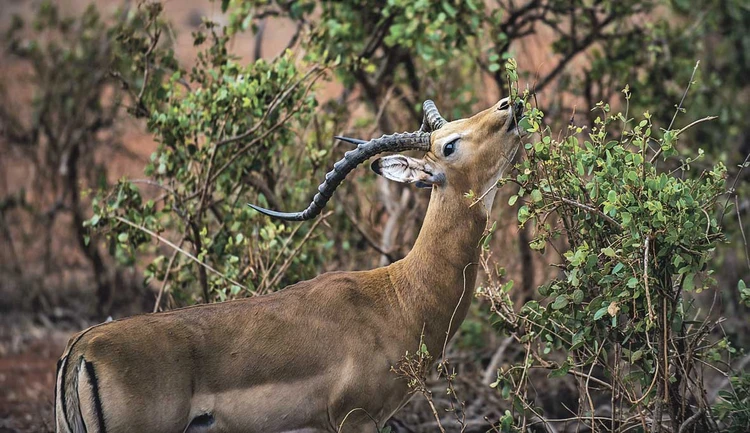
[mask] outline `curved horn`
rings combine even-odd
[[[423,124],[421,130],[432,131],[439,129],[447,123],[447,122],[440,114],[434,102],[428,99],[424,101],[423,106]]]
[[[368,141],[349,137],[342,136],[334,136],[335,139],[343,141],[352,144],[357,145],[362,144],[367,142]]]
[[[346,152],[343,158],[334,164],[334,168],[326,174],[325,180],[318,188],[318,192],[306,209],[300,212],[278,212],[249,204],[250,207],[259,212],[272,217],[290,221],[299,221],[310,220],[318,215],[332,196],[335,190],[350,172],[360,164],[375,155],[385,152],[397,152],[409,150],[415,150],[430,151],[430,134],[425,132],[406,133],[387,135],[359,144],[356,149]]]

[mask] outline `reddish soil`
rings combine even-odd
[[[62,352],[70,333],[41,327],[26,323],[19,325],[23,320],[10,319],[17,323],[9,323],[3,318],[0,322],[0,433],[15,432],[54,432],[53,409],[55,369],[57,360]]]

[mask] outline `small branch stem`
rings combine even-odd
[[[244,285],[228,277],[209,265],[203,262],[193,255],[167,239],[152,231],[142,226],[136,224],[120,216],[114,216],[114,219],[120,222],[142,231],[147,234],[155,238],[186,256],[190,259],[214,274],[231,283],[240,287],[244,287]]]
[[[690,79],[687,86],[677,107],[674,114],[669,126],[668,126],[667,130],[671,130],[673,126],[677,116],[681,109],[689,90],[691,86],[695,75],[701,61],[697,61],[692,72]],[[649,161],[652,165],[656,159],[660,156],[662,152],[662,148],[659,148]],[[681,131],[686,129],[693,124],[687,126],[681,130]]]
[[[564,197],[559,197],[559,199],[565,203],[595,214],[601,217],[609,223],[619,230],[622,230],[622,226],[617,221],[605,214],[600,210],[595,208]]]

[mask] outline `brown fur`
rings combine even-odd
[[[472,189],[478,196],[507,167],[518,144],[517,134],[508,131],[512,110],[496,106],[467,119],[451,122],[432,134],[433,148],[421,162],[444,175],[444,182],[434,186],[423,227],[411,252],[404,259],[389,266],[368,271],[327,273],[268,295],[127,318],[93,327],[73,337],[64,354],[57,385],[56,416],[59,432],[82,431],[77,425],[82,419],[89,432],[99,431],[90,378],[79,371],[84,360],[96,374],[98,395],[106,432],[182,432],[199,415],[210,414],[213,422],[205,431],[237,432],[338,431],[339,425],[353,409],[341,432],[375,432],[385,421],[409,399],[407,385],[389,370],[406,352],[416,350],[423,328],[425,341],[431,353],[439,354],[447,337],[451,337],[466,315],[475,284],[478,243],[485,227],[487,209],[481,203],[472,207],[464,194]],[[442,157],[441,140],[455,133],[464,134],[453,157]]]

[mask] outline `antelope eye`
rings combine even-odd
[[[509,106],[509,100],[507,99],[503,101],[498,109],[499,110],[504,110],[508,108]]]
[[[454,153],[456,149],[458,140],[458,138],[456,138],[444,146],[443,151],[444,156],[447,157]]]

